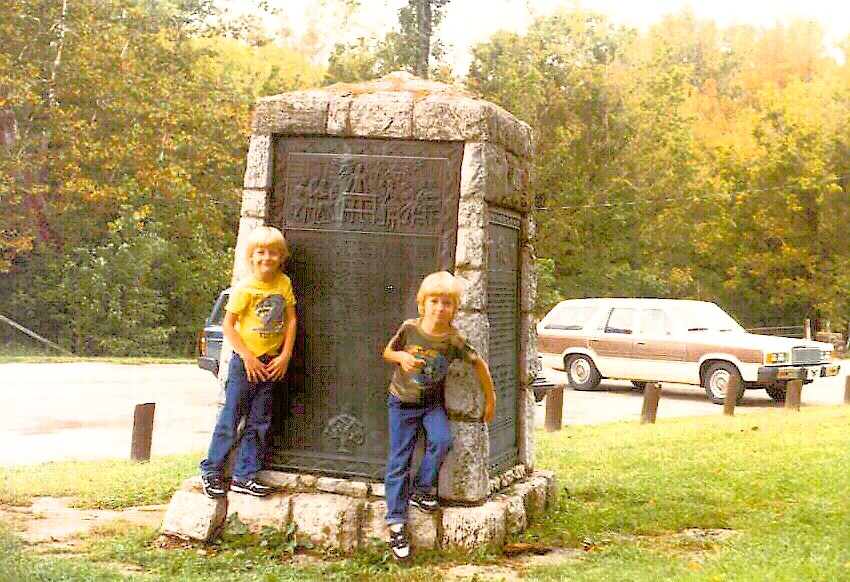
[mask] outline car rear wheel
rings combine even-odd
[[[707,396],[714,404],[723,404],[726,396],[727,389],[733,380],[736,385],[740,387],[737,397],[736,403],[740,402],[743,397],[743,384],[741,376],[739,372],[735,366],[726,362],[716,362],[709,366],[703,378],[703,386]]]
[[[575,390],[580,391],[587,391],[592,390],[597,387],[601,379],[601,375],[592,360],[588,356],[580,354],[576,354],[565,357],[565,368],[570,386]]]
[[[642,393],[645,389],[648,382],[646,381],[631,381],[632,387],[632,391],[638,392]]]
[[[765,387],[765,390],[772,400],[782,403],[786,400],[787,385],[785,382],[781,382],[772,386]]]

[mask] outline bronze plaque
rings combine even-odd
[[[499,473],[515,465],[518,459],[517,436],[517,402],[519,355],[519,238],[521,226],[520,215],[509,211],[491,208],[487,230],[488,238],[488,295],[487,310],[489,321],[489,364],[494,383],[497,401],[495,418],[489,425],[490,452],[489,469],[491,475]]]
[[[417,316],[416,293],[423,277],[436,270],[453,268],[456,237],[462,144],[451,142],[417,142],[331,138],[279,138],[275,145],[274,191],[270,221],[284,230],[291,252],[289,268],[298,301],[299,329],[287,390],[277,402],[269,464],[274,468],[383,479],[388,447],[386,391],[392,368],[381,359],[382,349],[404,319]]]

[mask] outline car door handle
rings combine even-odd
[[[646,342],[644,341],[636,341],[636,345],[643,346],[647,345],[646,344]]]

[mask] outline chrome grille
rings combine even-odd
[[[792,349],[792,364],[798,364],[807,365],[820,363],[821,357],[821,350],[816,347],[798,347]]]

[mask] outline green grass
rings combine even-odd
[[[95,357],[66,355],[57,350],[33,341],[29,343],[11,342],[0,342],[0,364],[7,363],[61,363],[89,361],[135,365],[152,364],[184,364],[189,363],[194,364],[196,359],[188,357],[152,357],[134,356],[130,357],[108,356]]]
[[[78,507],[105,509],[117,509],[134,506],[167,503],[173,493],[186,478],[198,473],[198,464],[202,456],[201,452],[181,455],[157,457],[146,463],[139,463],[127,460],[112,460],[88,462],[76,461],[49,463],[33,466],[0,467],[0,504],[27,505],[33,496],[71,496],[76,498],[74,505]]]
[[[722,416],[677,419],[644,426],[629,422],[568,428],[556,433],[537,433],[538,466],[557,471],[561,493],[554,505],[518,539],[577,550],[576,557],[564,563],[533,567],[518,566],[526,580],[684,580],[688,581],[765,580],[850,580],[850,407],[808,409],[792,414],[776,411],[727,418]],[[233,537],[211,546],[185,545],[169,549],[158,548],[154,529],[133,528],[100,533],[89,540],[87,549],[75,562],[57,557],[45,559],[16,544],[8,533],[0,533],[0,554],[10,554],[10,560],[0,560],[0,580],[110,579],[128,572],[114,569],[118,563],[141,570],[148,580],[440,580],[451,565],[471,562],[493,563],[502,560],[495,555],[439,552],[418,555],[410,567],[395,565],[383,545],[374,546],[346,560],[316,554],[327,559],[308,566],[293,564],[288,555],[262,546],[257,539]],[[4,504],[19,498],[24,485],[44,493],[75,495],[86,506],[113,507],[166,499],[184,476],[194,474],[198,455],[186,455],[139,465],[125,462],[60,464],[0,471],[5,488]],[[735,533],[724,541],[691,539],[680,534],[687,528],[727,528]],[[58,478],[65,482],[57,493],[46,482]],[[145,491],[130,499],[123,489]],[[121,478],[120,488],[111,482]]]

